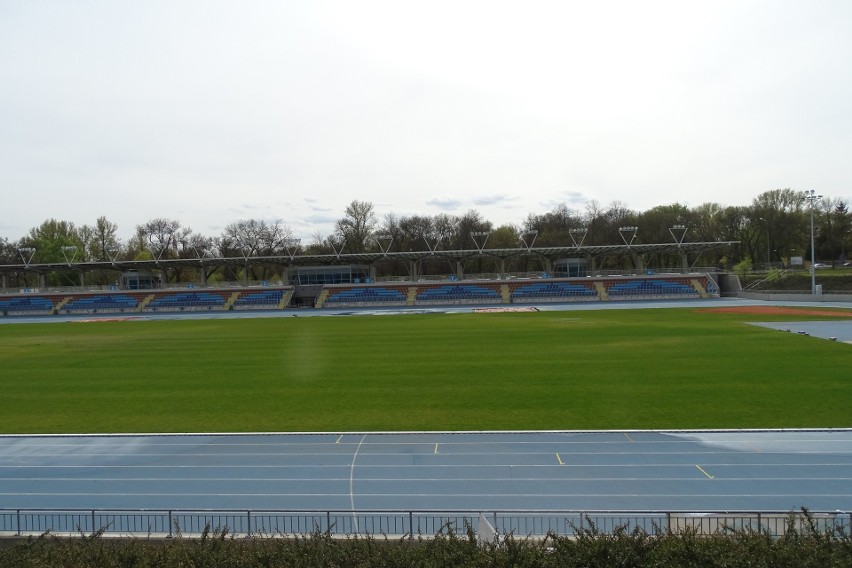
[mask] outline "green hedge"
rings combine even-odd
[[[0,567],[80,567],[104,568],[115,567],[377,567],[410,566],[444,568],[450,566],[479,567],[672,567],[721,567],[824,568],[852,566],[852,543],[848,534],[793,530],[792,526],[786,535],[775,539],[765,534],[745,531],[707,536],[689,532],[654,536],[641,531],[629,532],[622,530],[607,535],[589,527],[575,537],[548,537],[541,541],[508,537],[500,543],[478,544],[473,533],[440,535],[435,538],[393,541],[378,537],[341,538],[319,533],[297,538],[234,538],[229,535],[206,533],[199,539],[148,540],[144,539],[112,540],[96,535],[68,539],[46,536],[8,543],[0,549]]]

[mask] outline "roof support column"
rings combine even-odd
[[[505,278],[506,276],[506,267],[505,258],[500,257],[500,273],[499,277],[501,278]]]
[[[409,267],[410,277],[412,282],[416,282],[418,279],[418,265],[417,261],[409,261]]]
[[[681,254],[682,268],[683,273],[688,273],[689,271],[689,267],[688,258],[686,253]]]
[[[207,286],[207,279],[206,270],[203,266],[199,268],[199,278],[200,286],[204,288],[208,287]]]
[[[0,274],[0,287],[5,290],[7,287],[7,281],[6,274],[2,274],[1,276]]]
[[[463,270],[463,265],[461,261],[457,261],[456,264],[456,276],[458,280],[462,280],[463,278],[464,271]]]
[[[45,288],[46,286],[46,279],[44,274],[40,273],[38,275],[38,283],[39,288]]]
[[[372,282],[376,282],[376,268],[375,264],[371,264],[369,267],[369,278],[370,278]]]
[[[643,262],[641,256],[635,253],[632,253],[634,263],[637,276],[643,274],[644,270]]]

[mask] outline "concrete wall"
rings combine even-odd
[[[739,292],[738,297],[752,300],[775,301],[827,302],[852,302],[852,293],[844,294],[831,293],[814,295],[808,292],[794,291],[786,292]]]

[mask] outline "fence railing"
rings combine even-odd
[[[462,533],[470,528],[477,531],[484,519],[497,534],[519,537],[542,537],[548,534],[573,537],[584,530],[595,530],[604,533],[639,530],[649,534],[690,531],[702,534],[712,534],[743,530],[765,533],[777,537],[793,530],[800,532],[837,532],[848,535],[852,530],[852,512],[786,512],[782,511],[704,512],[670,511],[624,512],[610,511],[303,511],[223,510],[74,510],[0,509],[0,534],[22,536],[45,534],[70,535],[101,533],[107,535],[158,537],[195,536],[207,531],[238,536],[271,536],[304,535],[317,532],[338,535],[382,535],[390,538],[429,537],[450,532]]]

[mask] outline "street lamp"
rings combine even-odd
[[[810,204],[810,227],[811,249],[811,270],[812,294],[816,295],[815,268],[814,230],[814,209],[816,201],[822,198],[822,195],[816,195],[814,190],[805,190],[805,198]]]

